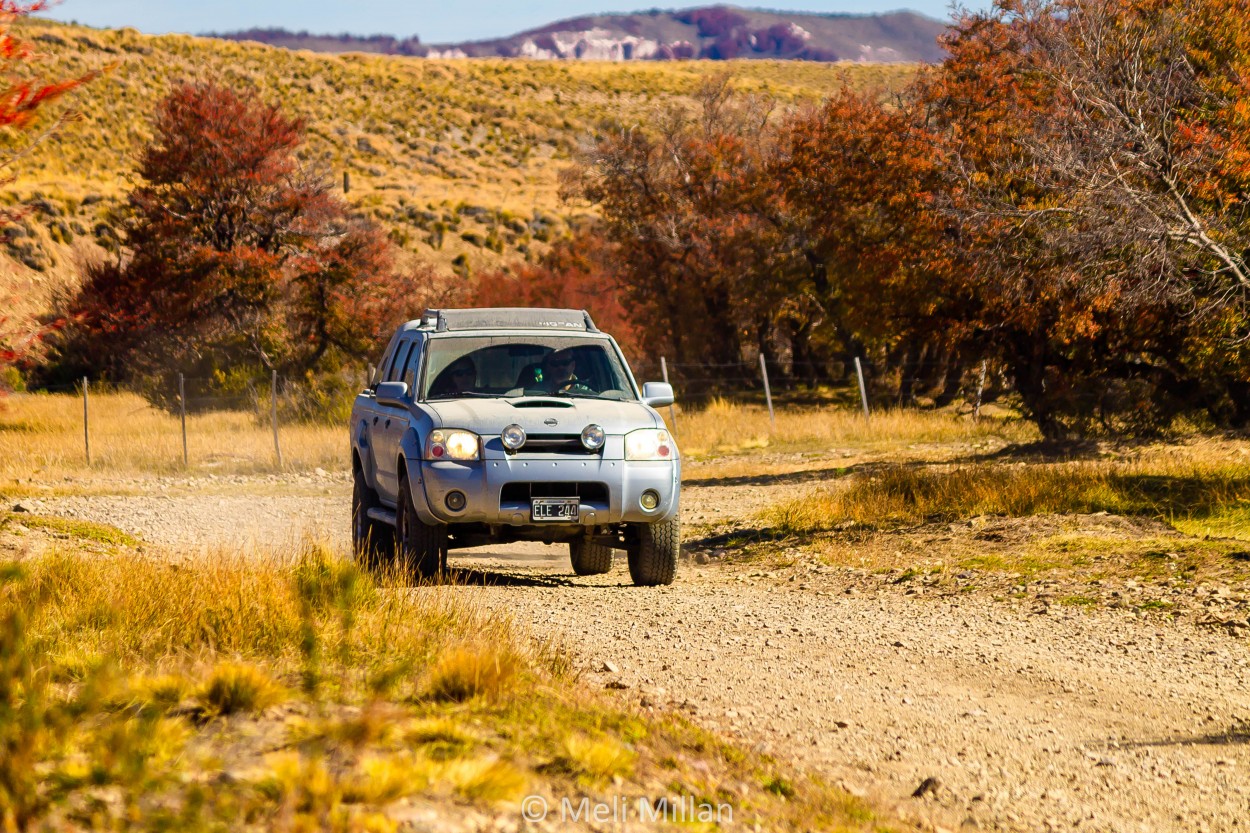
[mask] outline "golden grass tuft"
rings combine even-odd
[[[636,757],[635,752],[612,736],[591,737],[581,734],[570,734],[563,742],[561,752],[554,765],[560,770],[592,783],[603,783],[632,773]]]
[[[528,779],[517,766],[508,761],[492,757],[484,757],[479,759],[453,761],[445,765],[440,774],[459,795],[471,800],[485,802],[496,802],[514,800],[524,794],[528,784]]]
[[[342,801],[351,804],[387,804],[405,796],[422,792],[430,786],[434,773],[434,768],[428,760],[409,753],[402,753],[383,756],[369,755],[362,760],[354,773],[344,780],[342,788]]]
[[[446,760],[464,756],[473,750],[478,744],[477,738],[466,730],[463,726],[454,720],[432,718],[420,721],[406,729],[403,736],[406,743],[421,747],[423,754],[435,760]]]
[[[427,686],[427,696],[435,700],[461,702],[475,698],[500,699],[511,690],[518,676],[519,666],[518,658],[512,650],[493,645],[474,643],[452,648],[446,651],[431,670]]]
[[[228,716],[232,714],[258,712],[284,701],[288,696],[287,692],[262,670],[254,666],[234,663],[228,663],[216,667],[196,696],[206,717]]]

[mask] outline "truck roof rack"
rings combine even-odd
[[[469,309],[427,309],[420,319],[420,327],[433,329],[437,332],[492,329],[560,330],[599,333],[587,310],[533,308],[473,308]]]

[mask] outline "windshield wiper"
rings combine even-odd
[[[464,391],[459,393],[442,395],[431,397],[427,396],[427,401],[437,401],[461,398],[475,397],[480,398],[504,398],[503,394],[488,393],[469,391]]]
[[[550,395],[558,397],[581,398],[599,399],[602,398],[599,393],[574,392],[570,391],[559,391]]]

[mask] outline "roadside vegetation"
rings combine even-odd
[[[697,803],[732,804],[735,827],[878,830],[870,809],[854,798],[712,737],[675,717],[649,715],[589,690],[558,646],[538,643],[519,633],[505,615],[478,606],[454,587],[410,588],[402,576],[371,576],[315,544],[292,556],[256,553],[173,562],[136,552],[127,535],[93,532],[86,542],[68,535],[55,550],[0,565],[0,819],[8,828],[145,829],[297,829],[385,831],[433,810],[442,815],[519,818],[521,797],[542,794],[556,806],[561,797],[632,795],[692,797]],[[6,529],[37,530],[44,518],[0,518]]]
[[[787,499],[763,511],[759,519],[769,533],[838,566],[893,573],[905,580],[924,578],[936,584],[961,573],[967,585],[995,577],[1027,581],[1066,579],[1084,582],[1131,579],[1172,587],[1195,587],[1205,583],[1242,584],[1250,579],[1250,442],[1240,438],[1191,437],[1170,443],[1090,448],[1067,457],[1028,446],[957,463],[918,459],[869,463],[848,468],[842,476],[798,498]]]

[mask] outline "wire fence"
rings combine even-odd
[[[311,458],[299,445],[316,429],[319,444],[330,444],[329,436],[346,428],[354,396],[367,387],[370,374],[362,371],[316,380],[284,378],[275,372],[266,377],[195,377],[176,374],[127,393],[139,394],[141,404],[123,407],[114,399],[99,396],[108,391],[85,380],[40,388],[40,392],[70,394],[65,401],[50,401],[62,426],[81,420],[82,459],[89,464],[116,451],[119,445],[145,444],[147,435],[160,435],[146,454],[185,467],[227,457],[261,466],[286,466],[292,445],[303,465]],[[673,386],[677,405],[662,409],[670,425],[680,434],[679,409],[696,410],[717,397],[767,408],[772,419],[778,411],[831,404],[862,411],[866,417],[885,407],[909,406],[944,393],[975,419],[990,387],[997,384],[984,361],[968,367],[920,363],[909,365],[910,379],[896,368],[882,370],[859,358],[837,364],[755,361],[695,363],[660,359],[635,365],[639,381],[666,381]],[[912,392],[908,401],[900,400],[900,390]]]

